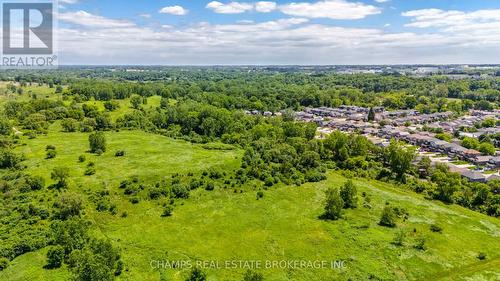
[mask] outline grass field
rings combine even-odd
[[[416,195],[408,194],[384,183],[362,180],[355,180],[360,193],[365,192],[371,199],[372,209],[361,208],[347,211],[343,219],[335,222],[327,222],[317,219],[322,211],[323,192],[326,187],[342,185],[346,179],[336,172],[331,172],[327,181],[315,184],[307,184],[301,187],[281,187],[266,191],[263,199],[257,201],[254,192],[235,194],[227,190],[217,190],[210,192],[198,190],[187,200],[177,206],[171,218],[160,218],[161,208],[147,200],[135,206],[123,200],[119,210],[126,210],[129,215],[125,218],[89,211],[87,215],[95,224],[95,232],[111,239],[120,246],[127,269],[119,280],[183,280],[188,270],[152,269],[151,260],[165,260],[218,261],[220,265],[229,260],[312,260],[345,260],[347,269],[260,269],[267,280],[365,280],[437,280],[499,280],[500,223],[495,219],[455,206],[447,206],[437,202],[429,202]],[[49,271],[41,269],[45,262],[43,251],[22,256],[13,261],[10,268],[0,274],[0,280],[66,280],[65,269]],[[408,222],[400,222],[397,229],[389,229],[377,225],[380,213],[386,200],[397,206],[406,208],[410,214]],[[210,280],[241,280],[244,269],[206,269]],[[396,233],[401,230],[405,231],[407,237],[403,248],[390,244]],[[422,251],[413,248],[416,238],[421,236],[426,237],[428,250]],[[434,222],[443,227],[443,233],[433,233],[428,229]],[[489,258],[481,262],[476,258],[479,252],[485,252]]]
[[[16,151],[25,154],[26,173],[43,176],[50,185],[50,172],[55,167],[62,166],[70,168],[70,191],[86,195],[89,190],[108,190],[120,213],[127,212],[127,217],[97,212],[90,203],[86,207],[85,218],[94,222],[92,231],[96,236],[109,238],[120,248],[126,269],[118,280],[184,280],[189,269],[153,269],[151,261],[215,261],[204,269],[208,274],[208,280],[241,280],[246,269],[240,267],[233,269],[224,268],[225,261],[260,261],[264,263],[258,271],[264,274],[265,280],[494,280],[500,280],[500,220],[459,207],[426,200],[420,196],[386,183],[362,179],[355,180],[360,196],[360,208],[346,211],[342,220],[331,222],[318,219],[322,212],[324,191],[328,186],[341,186],[347,180],[338,172],[329,172],[327,181],[301,186],[277,186],[265,191],[262,199],[256,201],[256,191],[249,187],[244,188],[245,192],[237,193],[230,189],[217,188],[213,191],[194,190],[189,199],[177,201],[172,217],[161,218],[162,209],[158,202],[143,200],[138,204],[131,204],[118,187],[119,182],[133,175],[148,183],[179,173],[198,173],[212,166],[229,171],[239,167],[243,151],[238,149],[226,151],[206,150],[200,145],[137,131],[106,132],[108,150],[104,155],[98,156],[88,153],[88,133],[62,133],[57,122],[51,126],[48,135],[30,139],[22,137]],[[68,268],[45,270],[47,248],[17,257],[6,270],[0,272],[0,281],[33,280],[69,280]],[[265,268],[265,261],[345,261],[346,269]],[[409,219],[404,222],[400,220],[396,229],[378,226],[380,214],[386,202],[409,211]],[[406,238],[403,246],[396,246],[391,243],[399,231],[404,231]],[[94,176],[83,176],[88,162],[94,162],[98,171]],[[57,152],[56,159],[45,159],[47,145],[55,145]],[[122,101],[120,110],[112,114],[114,119],[130,110],[128,101]],[[414,248],[419,238],[426,238],[426,251]],[[372,208],[362,207],[362,192],[371,199]],[[433,223],[443,227],[442,233],[431,232],[430,227]],[[151,97],[147,106],[157,106],[160,97]],[[126,150],[126,156],[118,158],[113,155],[119,150]],[[488,257],[481,262],[477,257],[481,251]],[[78,163],[79,155],[85,155],[86,163]],[[42,198],[44,192],[58,193],[54,190],[37,191]],[[103,103],[91,101],[97,105],[101,107]],[[212,268],[217,263],[221,268]]]

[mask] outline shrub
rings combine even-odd
[[[184,280],[189,281],[205,281],[206,279],[206,274],[198,268],[193,268],[190,273],[188,277]]]
[[[57,152],[54,150],[48,150],[46,153],[46,159],[52,159],[56,157],[57,156]]]
[[[167,205],[166,207],[165,205],[162,215],[162,217],[169,217],[171,216],[173,211],[173,207],[171,205]]]
[[[396,216],[392,207],[388,206],[385,206],[382,212],[381,217],[379,223],[379,225],[389,227],[395,227],[396,225]]]
[[[120,150],[115,153],[115,157],[121,157],[125,156],[126,152],[122,150]]]
[[[420,250],[424,250],[422,251],[426,250],[426,244],[425,246],[426,241],[425,237],[419,237],[417,238],[416,239],[416,243],[414,247],[414,248]]]
[[[80,155],[78,159],[80,163],[82,163],[86,161],[86,159],[85,155]]]
[[[104,153],[106,150],[106,139],[104,133],[100,132],[92,133],[89,137],[89,143],[91,153],[95,153],[99,154],[99,152]]]
[[[264,197],[264,192],[262,191],[258,191],[257,194],[257,200],[258,200]]]
[[[479,260],[484,260],[488,257],[487,256],[485,253],[481,252],[480,252],[477,257]]]
[[[430,227],[430,230],[433,232],[437,232],[441,233],[442,231],[442,227],[440,227],[440,226],[436,224],[432,224]]]
[[[52,150],[56,150],[56,147],[53,145],[47,145],[46,147],[46,151]]]
[[[56,210],[55,216],[59,219],[64,220],[68,219],[72,217],[79,217],[80,213],[83,208],[83,201],[80,195],[71,193],[63,193],[59,198],[54,204],[55,212]]]
[[[344,203],[340,195],[338,188],[329,188],[325,193],[326,197],[325,208],[324,206],[325,212],[323,216],[323,217],[327,219],[336,220],[340,218],[341,218],[342,209],[344,205]]]
[[[402,246],[404,245],[404,241],[406,236],[404,232],[402,230],[397,233],[396,234],[393,240],[392,244],[398,246]]]
[[[140,200],[138,197],[134,197],[129,200],[132,204],[137,204],[141,201]]]
[[[215,188],[215,186],[213,182],[208,182],[205,187],[205,190],[209,191],[213,191]]]
[[[30,189],[34,191],[43,189],[45,185],[45,180],[43,177],[39,176],[27,176],[25,179],[27,185]]]
[[[356,187],[353,183],[352,180],[348,180],[342,187],[340,190],[340,194],[344,202],[344,208],[353,208],[351,209],[357,208],[357,200],[358,200]]]
[[[250,270],[249,270],[244,274],[243,281],[263,281],[264,279],[262,274],[261,273],[257,273]]]
[[[172,191],[174,195],[175,198],[181,198],[185,199],[189,198],[189,191],[184,185],[180,184],[175,184],[177,185],[172,186]]]
[[[96,171],[95,167],[91,166],[89,168],[88,166],[84,173],[85,176],[90,176],[95,174],[96,172]]]
[[[51,179],[58,182],[57,183],[56,186],[59,188],[63,188],[67,187],[67,179],[69,176],[69,168],[65,167],[55,167],[51,173]]]
[[[1,271],[7,268],[8,266],[9,268],[9,260],[6,258],[0,258],[0,271]]]
[[[61,267],[65,254],[65,249],[61,246],[55,246],[51,248],[50,248],[48,252],[47,253],[47,267],[52,269]]]

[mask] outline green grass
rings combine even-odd
[[[85,217],[95,223],[92,231],[95,235],[111,239],[121,250],[126,269],[118,280],[184,280],[189,269],[152,269],[151,260],[217,261],[222,268],[225,261],[241,260],[277,261],[286,260],[327,261],[344,260],[347,268],[341,269],[260,269],[266,280],[366,280],[440,280],[498,280],[500,276],[500,220],[453,205],[446,205],[403,190],[390,184],[362,179],[355,180],[360,198],[358,209],[345,211],[344,218],[338,221],[323,221],[317,218],[322,214],[324,190],[331,186],[340,186],[347,180],[339,172],[329,172],[327,181],[298,187],[290,186],[274,187],[264,192],[264,197],[256,201],[256,190],[246,186],[243,193],[235,193],[230,189],[217,188],[213,191],[195,190],[187,200],[177,201],[172,217],[162,219],[160,201],[143,201],[133,205],[118,187],[119,182],[133,174],[148,182],[177,173],[198,173],[210,167],[232,170],[240,165],[242,150],[208,150],[198,145],[137,131],[107,132],[108,150],[102,157],[88,154],[88,133],[61,133],[57,123],[52,126],[49,135],[30,140],[23,138],[16,150],[26,155],[27,173],[44,176],[50,184],[49,174],[54,167],[65,166],[71,169],[70,191],[85,194],[87,189],[109,189],[111,200],[118,206],[118,215],[97,212],[91,203],[86,206]],[[68,280],[68,269],[44,270],[46,249],[17,257],[6,271],[0,272],[0,280]],[[410,213],[408,221],[399,221],[396,229],[378,226],[379,216],[387,200],[391,205],[405,208]],[[241,280],[246,269],[205,268],[210,280]],[[406,233],[405,245],[400,247],[390,244],[401,229]],[[56,146],[58,154],[55,159],[45,159],[45,148],[48,144]],[[89,177],[82,175],[89,160],[96,163],[97,173]],[[418,237],[426,237],[427,251],[421,251],[413,248]],[[372,209],[362,207],[362,192],[371,198]],[[429,230],[432,223],[443,227],[442,233],[435,233]],[[126,150],[126,156],[120,159],[114,156],[116,150]],[[479,252],[487,253],[487,259],[483,261],[476,259]],[[78,155],[86,155],[86,163],[78,163]],[[121,212],[128,212],[128,217],[120,217]]]
[[[342,280],[367,280],[370,276],[386,280],[494,280],[499,277],[500,227],[498,220],[455,206],[448,206],[438,202],[427,201],[416,195],[406,193],[388,184],[364,180],[355,180],[360,193],[365,192],[372,200],[373,209],[360,208],[346,211],[343,220],[328,222],[317,219],[322,211],[323,191],[329,186],[340,186],[346,179],[337,173],[331,172],[327,181],[315,184],[307,184],[301,187],[282,187],[266,191],[263,199],[257,201],[254,191],[236,194],[229,190],[197,191],[187,200],[175,208],[173,216],[169,218],[160,218],[161,210],[154,202],[144,201],[137,205],[133,205],[123,200],[118,209],[128,211],[128,217],[124,218],[90,211],[87,215],[96,223],[95,231],[111,239],[121,247],[123,259],[127,269],[119,280],[183,280],[188,270],[151,269],[150,260],[214,260],[222,264],[228,260],[346,260],[347,269],[260,269],[267,280]],[[409,221],[398,223],[398,228],[392,229],[378,226],[379,215],[386,201],[396,206],[407,208],[410,214]],[[27,268],[39,268],[41,274],[48,274],[42,268],[44,260],[34,260],[31,254],[19,257],[5,273],[0,274],[0,280],[26,280],[28,275],[18,275]],[[240,280],[245,269],[206,269],[210,280]],[[390,244],[396,233],[402,229],[408,234],[404,247],[398,247]],[[427,251],[414,250],[415,239],[420,236],[427,237]],[[434,233],[429,230],[430,225],[437,223],[443,228],[443,233]],[[489,258],[481,262],[476,258],[479,252],[485,252]],[[54,272],[50,280],[62,280],[58,272]],[[4,279],[10,272],[17,272],[16,278]]]
[[[199,172],[213,166],[219,166],[224,169],[232,169],[238,166],[241,151],[237,150],[225,151],[213,151],[204,149],[202,145],[193,144],[180,140],[175,140],[157,135],[136,131],[106,132],[107,152],[100,156],[86,152],[89,150],[88,133],[66,133],[58,132],[57,124],[55,124],[48,135],[29,140],[22,140],[26,143],[15,150],[22,153],[28,158],[24,163],[28,166],[27,173],[44,176],[50,183],[50,173],[53,168],[62,166],[70,168],[71,182],[72,186],[90,187],[98,185],[117,185],[121,181],[133,175],[139,176],[142,180],[150,181],[169,176],[176,173]],[[47,145],[55,145],[57,153],[57,157],[53,159],[45,159]],[[92,176],[83,176],[89,162],[95,162],[97,173]],[[115,157],[115,152],[123,149],[126,153],[126,157]],[[83,163],[79,163],[78,159],[80,155],[84,155],[87,160]]]

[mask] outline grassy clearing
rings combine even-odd
[[[220,166],[224,168],[231,169],[237,166],[239,162],[238,158],[241,152],[237,150],[225,151],[212,151],[204,149],[201,145],[196,145],[183,141],[170,139],[162,136],[150,134],[138,131],[132,131],[110,132],[106,133],[107,143],[107,152],[101,156],[88,153],[89,147],[88,138],[89,134],[83,133],[66,133],[58,132],[57,124],[55,124],[48,135],[38,137],[32,140],[24,140],[25,144],[16,149],[27,157],[26,165],[30,174],[43,176],[50,182],[50,173],[53,168],[62,166],[70,168],[72,186],[89,187],[103,184],[113,186],[130,176],[135,175],[147,181],[154,180],[177,173],[198,172],[213,166]],[[46,155],[45,149],[49,144],[56,147],[57,155],[56,159],[45,159]],[[88,162],[95,162],[97,173],[92,176],[83,176]],[[126,157],[115,157],[115,152],[123,149],[126,153]],[[87,160],[80,164],[78,157],[83,154]]]

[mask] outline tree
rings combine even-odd
[[[60,268],[63,262],[65,256],[65,252],[63,247],[58,245],[49,249],[47,253],[47,263],[46,267],[51,269]]]
[[[344,206],[344,202],[341,196],[338,188],[329,188],[325,193],[326,197],[325,208],[324,206],[325,212],[323,216],[323,217],[327,219],[334,220],[341,218],[341,216],[342,210]]]
[[[55,167],[51,173],[51,179],[58,182],[57,183],[56,186],[59,188],[63,188],[67,187],[67,180],[69,176],[69,168],[65,167]]]
[[[461,143],[463,147],[470,149],[477,149],[479,146],[480,145],[478,140],[476,138],[468,137],[464,137]]]
[[[430,175],[431,171],[431,165],[432,163],[429,157],[425,156],[423,156],[417,165],[419,174],[421,178],[426,178]]]
[[[250,270],[246,270],[248,271],[244,274],[243,281],[263,281],[264,279],[262,274],[260,273],[254,272]]]
[[[412,165],[415,155],[415,150],[413,147],[409,147],[397,141],[393,140],[390,144],[386,151],[386,157],[393,172],[396,173],[397,179],[404,182],[404,177],[407,172],[411,169]]]
[[[132,95],[130,99],[130,102],[133,108],[135,109],[139,109],[141,104],[142,104],[142,100],[143,101],[141,96],[137,95]]]
[[[341,188],[340,190],[340,194],[344,203],[344,208],[353,208],[351,209],[357,208],[357,199],[358,201],[357,193],[357,189],[352,180],[348,180]]]
[[[63,193],[59,198],[54,204],[54,207],[56,210],[55,216],[59,219],[66,220],[72,217],[76,217],[80,216],[80,213],[83,208],[83,201],[80,195],[69,193]]]
[[[205,281],[206,279],[206,274],[198,268],[193,268],[190,273],[188,277],[184,280],[189,281]]]
[[[396,215],[392,207],[388,206],[385,206],[382,212],[381,217],[379,223],[379,225],[389,227],[395,227],[396,225]]]
[[[101,152],[101,153],[106,151],[106,139],[104,133],[100,132],[95,132],[90,135],[89,138],[90,151],[93,153],[97,153]]]
[[[484,154],[487,155],[495,155],[496,151],[496,149],[492,144],[487,142],[484,142],[479,145],[479,151]]]
[[[370,122],[375,121],[375,112],[373,108],[374,107],[371,107],[368,114],[367,120]]]

